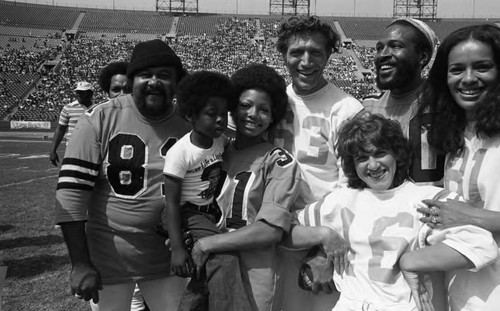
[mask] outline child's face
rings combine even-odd
[[[368,188],[369,188],[379,191],[390,189],[394,187],[393,182],[397,167],[397,162],[392,151],[388,150],[378,149],[373,146],[369,146],[366,150],[366,152],[361,152],[354,156],[354,163],[358,177],[366,183]]]
[[[266,131],[272,121],[272,102],[270,96],[265,92],[253,89],[243,91],[240,96],[237,108],[233,116],[236,126],[236,130],[240,136],[255,137],[262,136]]]
[[[226,100],[222,98],[218,97],[210,97],[205,106],[201,109],[197,115],[192,118],[193,130],[194,131],[206,137],[215,138],[220,137],[224,132],[227,126],[227,122],[228,104]]]

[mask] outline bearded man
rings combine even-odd
[[[426,116],[417,117],[419,96],[424,80],[422,73],[423,69],[429,65],[438,40],[432,29],[422,21],[411,18],[399,18],[390,22],[376,45],[375,65],[377,87],[383,91],[378,94],[371,95],[363,99],[362,103],[368,112],[380,114],[388,118],[396,120],[400,123],[404,133],[411,143],[412,149],[412,160],[410,168],[410,177],[417,183],[439,183],[443,176],[444,156],[437,155],[427,144],[425,130]]]

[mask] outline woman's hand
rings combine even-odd
[[[423,200],[422,202],[428,207],[421,207],[417,208],[417,211],[425,215],[419,219],[421,222],[425,223],[430,227],[434,229],[443,229],[462,225],[473,224],[472,222],[474,207],[466,203],[461,201],[449,200],[445,202],[434,200]]]
[[[434,311],[434,308],[432,304],[432,287],[430,283],[430,277],[426,274],[419,274],[412,272],[401,270],[403,276],[410,287],[411,291],[411,294],[415,301],[419,311]]]
[[[332,229],[327,227],[323,227],[321,241],[322,241],[321,245],[327,256],[327,258],[333,262],[335,271],[340,275],[347,270],[349,265],[348,254],[350,249],[349,246],[342,236]]]

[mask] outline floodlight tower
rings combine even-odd
[[[299,15],[299,16],[303,15],[310,16],[310,0],[270,0],[269,9],[269,14],[272,15]]]
[[[156,11],[160,13],[171,13],[192,14],[198,14],[198,0],[156,0]]]
[[[407,17],[416,18],[424,20],[436,20],[438,0],[394,0],[393,15],[395,17]]]

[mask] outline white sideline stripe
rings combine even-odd
[[[50,140],[27,140],[9,139],[0,139],[0,142],[7,142],[24,143],[52,143],[52,141]]]
[[[17,159],[22,159],[22,160],[26,159],[30,159],[45,158],[49,158],[49,155],[41,154],[43,155],[35,155],[20,157]]]
[[[9,154],[0,154],[0,158],[7,158],[18,157],[21,155],[17,153],[11,153]]]
[[[58,177],[58,173],[57,175],[52,175],[39,178],[32,179],[20,182],[13,183],[2,185],[0,185],[0,189],[3,188],[12,187],[10,186],[15,186],[23,184],[31,183],[31,182],[45,179],[49,178]]]

